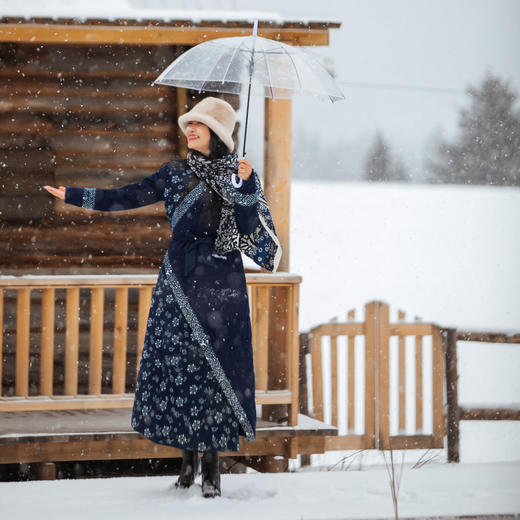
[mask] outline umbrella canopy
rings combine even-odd
[[[244,85],[248,85],[248,94],[243,152],[245,157],[245,147],[250,95],[286,99],[298,95],[308,95],[320,98],[327,98],[334,102],[345,98],[332,76],[313,56],[299,48],[273,40],[257,36],[258,21],[255,20],[252,36],[219,38],[202,43],[185,52],[175,60],[156,78],[152,84],[162,84],[196,90],[240,94]]]

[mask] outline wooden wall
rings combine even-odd
[[[162,261],[171,233],[162,203],[130,211],[109,213],[93,212],[65,204],[47,193],[42,185],[112,188],[136,182],[158,170],[166,162],[181,156],[186,139],[177,125],[177,117],[205,96],[217,94],[182,90],[164,86],[150,86],[152,82],[167,65],[187,48],[178,46],[67,45],[0,43],[0,271],[5,274],[16,273],[51,274],[99,272],[100,267],[107,273],[140,272],[156,272]],[[218,94],[238,109],[238,96]]]

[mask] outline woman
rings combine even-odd
[[[201,468],[203,497],[220,495],[219,451],[240,451],[239,436],[245,436],[250,443],[256,438],[255,380],[252,354],[250,313],[241,251],[270,271],[276,271],[281,255],[281,249],[259,178],[247,159],[237,160],[232,137],[237,115],[230,104],[218,98],[206,97],[177,120],[188,141],[188,154],[185,160],[173,160],[142,181],[116,189],[44,186],[50,193],[75,206],[104,211],[127,210],[164,200],[172,232],[172,237],[154,288],[136,386],[131,422],[132,428],[154,442],[182,449],[182,468],[175,486],[185,488],[192,485],[199,470],[199,452],[203,452]]]

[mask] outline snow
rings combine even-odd
[[[84,429],[76,431],[58,432],[53,432],[52,435],[54,437],[65,437],[77,435],[85,435]],[[103,431],[103,435],[127,434],[129,430],[119,430],[121,431],[113,430],[106,430],[108,431]],[[20,439],[23,435],[17,432],[10,434],[2,434],[2,439],[6,439],[11,438]],[[46,432],[40,433],[31,433],[29,437],[48,437],[50,433]]]
[[[326,429],[335,428],[330,424],[315,420],[311,417],[302,414],[298,414],[298,425],[292,428],[296,430],[301,429],[308,429],[312,428],[317,429]],[[275,427],[270,427],[269,430],[276,429]]]
[[[244,474],[221,474],[222,496],[212,499],[202,498],[200,474],[191,488],[178,490],[173,487],[176,476],[13,482],[0,484],[0,509],[4,518],[16,518],[20,520],[42,518],[86,520],[119,518],[127,520],[151,517],[156,520],[178,518],[213,520],[233,518],[262,519],[345,519],[394,518],[387,469],[382,464],[361,470],[335,471],[315,467],[305,471],[270,474],[257,473],[252,470]],[[520,512],[520,495],[517,490],[520,479],[520,463],[470,464],[429,464],[413,469],[411,465],[404,464],[398,497],[400,518],[416,515],[465,515],[491,513],[511,514]]]
[[[50,275],[35,275],[31,274],[15,275],[2,275],[2,283],[9,285],[15,285],[19,282],[31,281],[35,286],[39,283],[46,284],[61,284],[73,281],[82,284],[96,283],[101,284],[115,282],[119,284],[123,284],[127,282],[134,284],[155,284],[158,274],[115,274],[117,275],[100,273],[98,274]]]
[[[168,8],[158,9],[139,8],[126,0],[112,0],[109,4],[104,0],[77,1],[65,0],[55,0],[43,4],[39,1],[31,0],[26,0],[22,3],[14,3],[0,0],[0,16],[31,18],[72,18],[84,21],[89,18],[98,19],[105,19],[111,21],[118,19],[149,20],[161,20],[165,22],[177,20],[190,20],[195,23],[199,23],[204,20],[211,21],[246,21],[252,24],[256,18],[262,22],[268,21],[278,24],[289,22],[300,22],[304,23],[323,22],[323,19],[293,16],[285,18],[274,12],[250,10],[224,9],[172,9]],[[328,20],[328,22],[341,23],[341,20]],[[215,2],[207,4],[215,6]],[[193,2],[185,3],[192,6]]]
[[[358,320],[363,317],[363,304],[374,299],[385,301],[391,308],[391,320],[396,319],[398,307],[406,312],[408,321],[419,315],[425,323],[432,321],[442,326],[468,330],[520,331],[520,279],[518,275],[520,204],[520,189],[510,187],[347,182],[322,182],[316,181],[293,181],[291,185],[290,242],[290,271],[302,275],[299,321],[301,331],[337,316],[344,321],[347,310],[356,307]]]
[[[490,407],[488,402],[464,402],[464,408],[469,409],[480,409]],[[516,402],[506,403],[508,402],[503,402],[496,406],[498,407],[496,408],[520,411],[520,403]]]

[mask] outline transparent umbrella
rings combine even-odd
[[[242,157],[245,153],[250,95],[273,98],[292,98],[296,93],[329,99],[334,102],[345,98],[332,76],[313,56],[299,48],[269,39],[257,36],[258,20],[254,20],[253,36],[219,38],[207,41],[189,49],[177,58],[156,78],[152,84],[162,84],[196,90],[240,94],[244,85],[248,85],[248,93]]]

